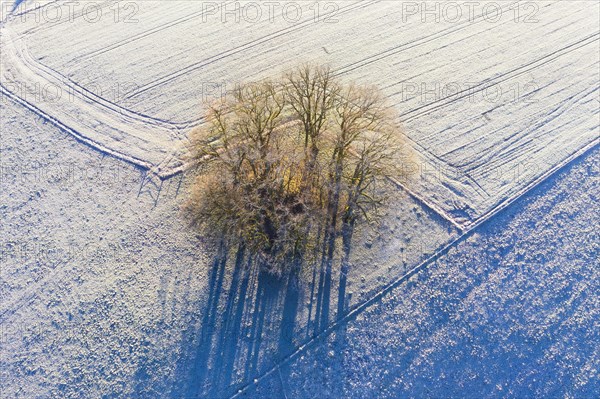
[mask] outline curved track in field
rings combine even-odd
[[[93,93],[68,77],[36,60],[28,51],[24,40],[15,37],[4,23],[2,28],[2,44],[7,50],[2,58],[3,73],[1,83],[3,93],[17,97],[19,102],[71,134],[82,142],[106,153],[149,170],[164,179],[185,170],[184,162],[186,134],[189,129],[201,123],[202,119],[179,123],[153,117],[134,111]],[[596,44],[600,37],[600,33],[594,33],[564,47],[506,71],[462,92],[451,94],[412,108],[401,114],[402,122],[415,120],[452,105],[475,92],[486,90],[535,70],[580,48]],[[186,75],[203,66],[266,43],[290,33],[307,27],[309,20],[299,24],[282,29],[185,67],[147,83],[131,94],[130,98]],[[463,23],[400,45],[364,57],[335,71],[339,75],[376,63],[410,48],[423,45],[445,35],[460,31],[471,23]],[[15,82],[28,86],[34,85],[56,87],[70,98],[62,104],[46,101],[33,101],[12,88]],[[177,20],[170,21],[131,37],[81,56],[90,57],[142,39],[198,16],[200,11]],[[439,207],[407,189],[410,194],[454,224],[464,229],[472,220],[456,219]],[[446,165],[445,161],[415,141],[411,140],[420,154],[434,165]],[[491,195],[465,172],[463,185],[471,187],[471,194],[486,197]],[[341,14],[370,6],[376,1],[365,3],[353,3],[340,9]],[[93,126],[85,126],[84,121],[95,121]],[[482,23],[481,18],[472,23]]]
[[[101,97],[76,84],[52,69],[38,62],[29,53],[23,39],[16,38],[8,26],[4,25],[0,28],[0,39],[3,51],[1,61],[0,90],[4,94],[25,106],[43,118],[58,126],[84,143],[91,146],[99,151],[134,164],[162,177],[171,176],[183,162],[176,160],[185,153],[185,134],[189,126],[175,124],[159,120],[131,111]]]

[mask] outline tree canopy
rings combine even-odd
[[[379,184],[384,177],[396,175],[404,154],[402,138],[395,116],[378,89],[352,83],[346,84],[337,79],[330,69],[305,65],[288,72],[278,78],[238,85],[220,100],[207,105],[204,124],[191,135],[194,157],[202,166],[202,172],[197,178],[193,195],[187,206],[193,220],[207,235],[241,245],[260,260],[263,267],[274,273],[281,273],[287,265],[299,264],[300,260],[322,258],[331,261],[337,240],[341,236],[344,250],[349,245],[356,223],[369,221],[385,201],[385,195]]]

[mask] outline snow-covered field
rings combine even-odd
[[[589,231],[598,223],[598,150],[600,122],[600,3],[591,1],[496,2],[464,3],[374,1],[300,2],[114,1],[75,3],[25,0],[11,13],[12,3],[1,1],[0,50],[0,172],[0,255],[1,397],[42,398],[228,396],[263,374],[258,385],[275,389],[272,397],[309,397],[320,391],[329,396],[469,396],[594,396],[598,391],[598,336],[593,334],[597,303],[598,236]],[[272,75],[304,61],[330,64],[341,78],[379,85],[397,109],[417,161],[404,166],[417,173],[389,189],[395,193],[390,209],[376,229],[357,234],[348,286],[349,299],[344,308],[355,320],[331,328],[336,341],[314,345],[316,296],[308,269],[297,287],[281,287],[252,270],[240,275],[224,265],[184,219],[179,207],[186,200],[193,171],[185,169],[187,133],[201,122],[202,102],[222,95],[237,82]],[[411,268],[429,266],[432,256],[445,261],[407,280],[404,276]],[[330,322],[341,316],[333,293]],[[299,354],[282,368],[274,367],[291,353]],[[538,185],[565,165],[560,178]],[[551,329],[556,341],[538,338]]]
[[[462,6],[455,11],[434,2],[414,8],[414,3],[389,1],[328,2],[317,9],[312,2],[289,2],[263,10],[253,2],[153,1],[122,3],[109,1],[95,7],[57,7],[64,15],[56,21],[48,16],[41,21],[27,14],[12,17],[3,27],[2,86],[64,124],[93,145],[141,165],[161,168],[156,173],[167,174],[179,168],[185,151],[185,130],[199,122],[202,99],[225,90],[236,82],[257,79],[308,60],[328,64],[345,77],[379,85],[397,107],[409,136],[422,157],[415,166],[421,172],[411,188],[448,218],[467,227],[544,176],[550,170],[592,145],[597,138],[597,73],[600,63],[598,48],[600,3],[587,1],[556,1],[529,3],[517,7],[511,2],[481,4],[463,15]],[[27,96],[27,89],[36,84],[50,92],[47,96]],[[47,99],[58,89],[60,99]]]
[[[352,318],[336,327],[328,336],[296,354],[260,381],[257,387],[243,391],[262,398],[301,397],[395,398],[595,398],[600,391],[600,328],[600,266],[599,262],[600,238],[597,227],[600,223],[600,153],[597,149],[533,190],[494,219],[478,228],[430,264]]]
[[[232,289],[232,271],[227,270],[220,285],[212,284],[211,254],[180,213],[179,207],[186,198],[189,180],[180,177],[166,180],[160,188],[147,179],[144,171],[87,147],[25,108],[7,100],[2,102],[2,179],[0,183],[2,255],[0,320],[3,340],[0,368],[4,371],[3,394],[9,397],[101,397],[113,392],[115,397],[131,397],[140,392],[151,398],[186,384],[185,378],[196,363],[195,352],[209,349],[198,341],[204,334],[216,339],[220,336],[221,323],[226,317]],[[364,233],[371,236],[356,251],[357,269],[350,274],[349,290],[353,291],[352,306],[364,301],[380,288],[420,261],[458,233],[454,227],[400,192],[396,204],[378,234]],[[301,307],[293,338],[298,344],[313,335],[307,329],[308,307]],[[265,353],[280,336],[266,332],[253,341],[263,341]],[[257,289],[254,282],[243,302],[245,316],[254,314],[251,292]],[[301,292],[302,303],[311,303],[309,274]],[[271,310],[272,328],[277,329],[283,303]],[[216,300],[214,321],[210,324],[204,319],[210,304]],[[261,370],[271,365],[278,357],[265,355],[261,359]],[[249,320],[242,324],[248,331],[252,326]]]

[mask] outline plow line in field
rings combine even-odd
[[[521,66],[490,79],[484,81],[477,85],[445,97],[438,100],[410,110],[400,115],[401,119],[406,122],[421,117],[446,106],[459,100],[471,96],[475,93],[480,92],[495,86],[503,82],[517,77],[534,70],[556,59],[566,55],[578,49],[587,45],[596,44],[600,38],[600,32],[595,33],[568,45],[552,53],[535,60],[529,62]]]

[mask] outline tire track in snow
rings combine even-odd
[[[78,86],[71,86],[61,74],[36,62],[28,52],[22,40],[14,39],[12,31],[7,27],[2,27],[0,33],[3,49],[3,56],[0,62],[2,69],[0,85],[4,94],[10,97],[19,97],[19,102],[73,136],[80,141],[104,153],[137,165],[159,176],[172,174],[172,167],[164,163],[174,158],[173,154],[182,152],[183,139],[177,130],[179,126],[150,119],[118,106]],[[22,87],[23,83],[28,87],[49,87],[58,88],[61,95],[68,95],[69,99],[62,99],[58,106],[44,98],[38,98],[33,102],[14,93],[8,86]],[[105,130],[99,134],[96,130]],[[133,147],[137,151],[129,151]]]
[[[403,113],[399,117],[404,121],[410,121],[417,118],[428,115],[432,112],[445,107],[459,100],[495,86],[506,81],[517,77],[538,68],[572,52],[580,48],[597,42],[600,38],[600,32],[597,32],[551,53],[494,77],[486,80],[472,87],[457,92],[453,94]]]
[[[519,198],[517,197],[516,197],[511,200],[513,201],[517,199]],[[527,191],[532,188],[534,187],[531,187],[527,189]],[[96,145],[92,144],[89,144],[95,147]],[[464,234],[468,234],[471,232],[467,232]],[[490,217],[490,218],[494,216],[492,215],[488,217]],[[0,319],[2,319],[3,315],[1,317],[0,315]],[[477,225],[474,227],[472,228],[475,228],[477,227]],[[26,105],[22,103],[20,103],[23,105]],[[60,123],[60,121],[56,121],[59,123]],[[598,144],[593,144],[596,145]],[[422,266],[425,267],[427,266]],[[378,295],[380,294],[375,294]],[[96,148],[97,148],[98,147],[96,147]],[[538,182],[538,184],[539,184],[539,183]],[[442,248],[442,250],[443,250],[443,249]],[[431,261],[431,258],[430,259]],[[427,264],[427,261],[426,262]],[[418,267],[418,266],[417,265],[417,267]],[[414,270],[414,269],[413,268],[413,270]],[[409,271],[409,273],[410,273],[410,272]],[[414,274],[414,273],[413,272],[413,274]],[[398,284],[399,284],[399,283],[398,282]],[[357,312],[357,314],[358,314],[358,313]],[[330,326],[330,328],[331,328],[331,327]],[[326,331],[327,331],[327,330],[326,329]],[[332,331],[333,331],[333,330],[332,329]]]
[[[575,51],[585,46],[597,43],[600,37],[600,33],[597,32],[544,56],[532,61],[485,81],[478,85],[446,97],[440,98],[439,100],[408,111],[400,115],[402,122],[410,121],[428,115],[433,112],[450,105],[477,92],[482,91],[541,67],[561,57],[566,56]],[[398,184],[413,197],[443,217],[462,230],[468,229],[471,224],[476,223],[478,218],[473,219],[469,218],[463,222],[459,222],[440,207],[432,203],[416,193],[410,190],[402,184]],[[409,138],[408,139],[413,143],[413,147],[418,148],[418,152],[425,156],[432,165],[441,165],[452,166],[446,161],[426,148],[421,144]],[[466,171],[463,171],[462,176],[469,181],[477,194],[483,198],[488,198],[492,196]],[[438,170],[445,170],[445,167]]]
[[[461,30],[471,25],[471,21],[468,21],[458,26],[446,29],[442,31],[393,48],[348,65],[333,72],[340,75],[369,64],[412,47],[418,46],[439,38],[446,34]],[[92,52],[82,55],[74,59],[74,61],[92,57],[133,42],[155,33],[192,19],[203,14],[203,12],[199,11],[181,19],[164,24],[134,36]],[[201,67],[216,61],[245,50],[254,46],[304,27],[298,26],[311,22],[311,18],[299,24],[289,28],[285,28],[279,31],[226,51],[199,62]],[[347,6],[340,15],[358,9],[364,8],[381,0],[372,0],[362,5],[360,1]],[[146,90],[144,85],[126,96],[127,99],[133,98],[142,92],[149,90],[155,86],[147,88]],[[388,52],[390,53],[364,64],[355,67],[349,70],[345,71],[343,69]],[[177,125],[198,125],[202,123],[203,118],[199,118],[194,120],[177,123]],[[174,77],[167,75],[162,78],[167,80],[158,84],[158,86],[181,76],[186,73],[174,72],[179,74]],[[176,123],[167,121],[163,119],[155,118],[140,113],[140,115],[167,123]],[[479,23],[484,20],[483,16],[475,18]],[[408,44],[414,44],[414,45],[396,50],[399,47],[404,47]],[[191,68],[194,64],[183,69]],[[215,61],[211,59],[218,57]],[[197,68],[192,68],[189,72]],[[504,9],[510,8],[505,6]]]
[[[206,11],[198,11],[176,20],[162,24],[156,27],[119,41],[112,43],[107,46],[81,55],[71,61],[75,63],[81,60],[94,57],[105,53],[147,37],[154,34],[177,25],[188,21],[192,19],[203,15]],[[224,7],[235,2],[232,1],[225,2],[220,6]]]
[[[54,4],[58,2],[60,0],[52,0],[45,3],[40,4],[36,2],[36,6],[32,8],[30,8],[20,12],[16,12],[24,1],[27,1],[25,0],[21,0],[21,1],[18,5],[16,4],[14,10],[9,14],[16,17],[21,16],[23,16],[36,11],[42,8],[49,6],[50,4]]]
[[[13,14],[15,17],[24,15],[37,10],[47,8],[50,4],[54,4],[61,10],[60,12],[56,11],[59,15],[60,20],[55,22],[49,17],[44,17],[41,22],[37,23],[35,26],[24,31],[24,33],[31,34],[65,24],[74,22],[75,20],[83,17],[92,12],[96,12],[96,10],[103,10],[112,3],[118,2],[120,0],[110,0],[95,4],[96,7],[84,12],[83,9],[79,12],[69,16],[69,18],[63,19],[62,17],[62,9],[60,5],[55,4],[62,1],[60,0],[53,0],[46,4],[41,5],[35,8],[19,14]],[[69,2],[65,2],[65,4],[69,4]]]
[[[465,29],[465,28],[486,21],[483,14],[472,19],[440,31],[388,49],[364,58],[360,60],[346,65],[336,70],[334,75],[344,75],[350,72],[368,65],[375,63],[393,55],[398,54],[406,50],[423,45],[446,36],[453,33],[459,32]],[[503,13],[512,7],[508,6],[500,7]]]
[[[78,93],[92,102],[107,109],[112,112],[128,116],[129,118],[137,120],[151,126],[155,126],[170,129],[189,125],[186,123],[177,123],[149,116],[122,106],[113,101],[109,100],[94,93],[70,79],[56,70],[38,61],[32,56],[27,47],[23,44],[19,52],[23,55],[22,59],[26,64],[29,69],[38,71],[38,75],[44,75],[53,77],[55,82],[60,82],[59,86],[69,88],[66,92],[71,94]]]
[[[179,78],[193,71],[246,50],[250,49],[267,42],[273,39],[281,37],[293,32],[301,30],[311,25],[314,21],[313,17],[293,26],[281,29],[270,34],[217,54],[208,58],[189,65],[176,71],[154,80],[142,86],[126,96],[127,100],[133,98],[147,91],[163,85],[169,82]],[[339,9],[339,11],[336,16],[367,7],[381,0],[372,0],[366,3],[360,1]]]
[[[526,153],[527,149],[522,146],[518,146],[514,148],[515,143],[524,139],[533,137],[529,133],[548,125],[555,119],[559,118],[563,113],[568,111],[587,98],[591,99],[595,98],[594,93],[598,92],[600,88],[596,87],[591,87],[586,91],[582,91],[560,103],[556,108],[538,120],[532,121],[532,125],[526,129],[516,133],[504,140],[505,142],[498,146],[492,151],[486,152],[485,157],[478,159],[478,165],[467,168],[467,172],[476,172],[481,175],[489,173],[495,168],[507,165],[515,158],[522,153]],[[501,163],[494,163],[492,159],[499,159]],[[537,139],[539,137],[533,136]]]
[[[41,65],[38,67],[48,74],[52,74],[55,78],[60,80],[66,87],[72,88],[89,100],[105,107],[111,112],[115,112],[128,115],[130,117],[141,120],[150,126],[162,124],[166,128],[174,128],[179,129],[192,127],[201,123],[201,118],[195,121],[175,124],[161,119],[151,118],[146,115],[126,109],[115,103],[105,99],[100,98],[87,90],[78,84],[65,77],[58,72],[46,66]],[[464,230],[464,225],[458,222],[439,207],[419,196],[413,192],[405,190],[410,195],[417,199],[427,207],[431,208],[442,217],[457,226],[460,225]],[[400,48],[392,48],[378,54],[370,56],[354,64],[353,69],[364,66],[382,59],[403,50]],[[424,107],[433,107],[432,103],[425,106],[416,108],[403,114],[403,116],[408,116],[407,120],[411,120],[434,111],[434,109],[424,109]],[[473,188],[476,194],[483,197],[491,196],[469,175],[464,177],[470,182],[469,186]],[[186,165],[161,171],[160,178],[166,178],[171,177],[185,171]],[[443,165],[449,164],[422,147],[424,146],[419,146],[422,154],[438,161]],[[418,39],[412,42],[415,46],[435,39],[439,37],[441,33],[427,36],[428,40]],[[484,90],[488,87],[492,87],[502,81],[496,78],[485,81],[488,86],[479,89]],[[355,3],[349,6],[345,12],[348,12],[359,7],[365,7],[374,2],[364,4]],[[465,22],[462,26],[456,27],[452,27],[442,32],[448,31],[447,33],[458,31],[471,24]],[[165,157],[165,161],[160,163],[166,165],[175,157],[172,155]],[[443,101],[449,99],[457,101],[456,94],[438,101]],[[29,65],[35,65],[35,60],[29,55]],[[243,51],[246,45],[229,50]],[[122,159],[126,159],[126,154],[122,153],[117,156]],[[438,108],[452,103],[448,102],[445,104],[437,104]],[[174,21],[169,24],[176,24],[181,21]],[[258,40],[263,40],[269,36],[265,36]],[[286,30],[299,28],[296,26]],[[140,163],[138,159],[133,162]],[[508,75],[505,79],[512,78]],[[472,93],[470,88],[467,93]],[[479,21],[484,20],[480,16]],[[146,168],[147,165],[139,165]],[[418,113],[412,116],[411,113]],[[277,32],[286,31],[285,29]]]
[[[171,74],[167,75],[148,83],[137,90],[127,95],[127,99],[133,98],[147,91],[169,82],[197,69],[269,41],[304,28],[313,20],[311,18],[301,23],[288,28],[285,28],[242,45],[218,54],[207,59],[187,66]],[[462,30],[472,25],[472,21],[468,21],[455,27],[448,28],[442,31],[384,51],[343,67],[334,71],[334,75],[341,75],[372,63],[410,48],[419,46],[425,44],[441,37],[447,34]],[[367,7],[382,0],[372,0],[366,3],[358,2],[340,9],[341,12],[335,15],[342,15],[348,12]],[[351,66],[388,52],[390,53],[366,63],[353,67]],[[483,15],[476,18],[477,23],[484,21]],[[509,9],[509,6],[505,6],[503,10]],[[412,44],[414,45],[406,47],[408,45]]]
[[[11,92],[6,90],[4,86],[0,84],[0,93],[16,103],[26,108],[41,118],[67,133],[83,144],[90,147],[102,154],[114,157],[136,166],[146,169],[151,169],[153,165],[143,160],[123,154],[106,147],[90,138],[80,134],[76,131],[65,125],[59,120],[48,114]]]
[[[488,88],[539,68],[559,58],[564,57],[586,46],[597,44],[600,34],[596,33],[569,45],[552,53],[539,58],[487,81],[482,84],[478,91],[484,90]],[[461,99],[469,96],[473,93],[470,89],[454,98],[457,94],[440,99],[437,103],[425,104],[421,111],[409,118],[404,118],[403,121],[410,121],[428,115],[433,112],[448,106]],[[588,96],[588,91],[573,96],[559,104],[558,108],[552,111],[552,115],[546,115],[540,120],[531,121],[535,127],[539,127],[571,107],[581,98]],[[474,187],[485,194],[482,198],[492,198],[471,174],[471,169],[458,168],[462,174]],[[419,152],[431,155],[433,165],[439,162],[447,165],[451,165],[419,144],[413,141],[420,148]],[[476,170],[478,176],[498,166],[488,160],[486,165]],[[510,144],[502,143],[500,148],[489,154],[485,151],[483,155],[490,159],[500,152],[505,150]],[[476,222],[481,215],[473,219],[469,218],[459,225],[464,229]],[[520,131],[514,134],[526,138],[530,128],[525,131]],[[580,147],[585,147],[595,140],[585,140]],[[510,157],[505,160],[506,157],[498,157],[506,162],[510,162]],[[591,88],[591,92],[597,91],[597,88]],[[414,109],[402,115],[413,113]],[[478,162],[485,163],[478,157]],[[484,204],[484,211],[488,206]],[[513,196],[512,192],[506,195]],[[534,183],[530,182],[526,186]],[[579,151],[575,148],[574,152]],[[494,204],[490,206],[498,206]]]
[[[151,117],[142,113],[125,108],[114,102],[96,95],[77,83],[68,78],[57,71],[37,61],[28,53],[25,47],[21,51],[27,56],[26,64],[32,69],[36,69],[44,72],[52,76],[61,83],[58,87],[65,88],[64,92],[79,94],[93,102],[105,107],[114,113],[128,116],[146,123],[151,126],[155,126],[162,125],[163,128],[180,130],[192,128],[202,123],[203,118],[184,122],[172,122],[162,119]],[[220,59],[248,48],[259,44],[267,40],[283,35],[289,31],[304,28],[308,23],[313,22],[311,18],[298,25],[280,30],[275,32],[276,36],[269,35],[223,53],[216,55]],[[380,0],[372,0],[366,3],[358,1],[342,8],[343,12],[338,15],[363,8],[375,3]],[[138,162],[136,157],[129,157],[125,154],[112,151],[118,158],[137,163],[141,167],[147,168],[148,162]],[[160,178],[169,178],[183,171],[186,167],[177,167],[170,170],[166,170],[160,174]],[[162,26],[158,28],[157,32],[185,21],[174,21],[168,26]],[[131,42],[156,32],[154,30],[127,41]],[[39,108],[29,102],[29,109],[39,110]],[[106,152],[108,147],[98,146],[100,151]],[[90,139],[86,141],[91,145],[95,141]],[[187,17],[187,21],[197,15]],[[168,164],[168,160],[160,163],[164,164]],[[110,1],[103,4],[105,6],[111,3]],[[77,135],[76,138],[81,138],[83,135]],[[226,52],[228,54],[222,57]],[[173,155],[167,158],[173,158]]]
[[[598,34],[595,34],[548,55],[507,72],[493,79],[490,79],[482,83],[479,88],[480,91],[527,72],[570,52],[594,41]],[[472,95],[472,89],[463,92],[439,100],[440,104],[433,103],[414,109],[403,114],[405,116],[423,109],[427,109],[412,117],[404,120],[408,120],[428,114],[441,107],[446,106],[468,95]],[[431,209],[463,231],[466,225],[458,222],[439,207],[428,201],[402,185],[395,182],[398,186],[403,186],[406,192],[413,197],[418,200],[425,206]],[[63,80],[64,84],[78,89],[76,90],[96,102],[109,108],[114,107],[113,111],[132,113],[143,118],[144,116],[122,108],[118,105],[107,100],[101,99],[86,90],[74,82],[71,85]],[[185,167],[180,167],[166,172],[161,176],[165,178],[174,176],[185,170]],[[465,176],[473,185],[484,193],[478,195],[489,195],[471,176]],[[440,163],[448,164],[440,158],[435,156],[421,146],[419,146],[422,153],[433,155]],[[116,157],[130,161],[124,154],[117,154]],[[48,68],[47,72],[58,74],[57,78],[64,79],[55,71]],[[142,167],[148,167],[137,160],[133,160]],[[106,148],[100,150],[107,152]],[[191,127],[187,123],[186,126]]]

